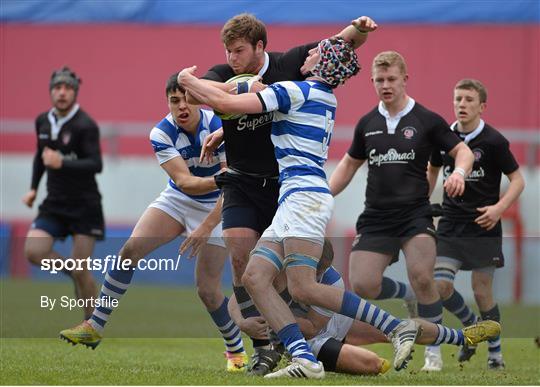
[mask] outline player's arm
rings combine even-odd
[[[245,333],[249,336],[255,338],[263,338],[267,337],[267,333],[268,325],[263,317],[259,316],[255,317],[251,317],[244,319],[241,313],[234,293],[229,300],[228,305],[228,310],[231,317],[241,331]]]
[[[447,153],[454,158],[454,169],[451,175],[445,180],[444,187],[449,196],[453,197],[462,195],[465,189],[465,177],[471,172],[474,159],[474,155],[468,146],[464,142],[460,142]]]
[[[257,94],[249,93],[234,95],[229,94],[199,79],[193,75],[196,69],[196,65],[181,71],[178,76],[178,83],[192,94],[196,98],[203,103],[213,108],[222,112],[233,113],[259,113],[263,111],[263,106]]]
[[[317,312],[312,308],[310,308],[306,316],[307,317],[302,317],[294,316],[299,326],[301,331],[306,339],[310,339],[316,336],[327,324],[330,319],[330,317],[325,316]]]
[[[22,201],[24,204],[31,208],[37,196],[37,190],[41,179],[45,171],[45,167],[43,163],[42,156],[42,150],[40,146],[39,141],[38,121],[37,120],[35,125],[37,142],[36,148],[36,152],[33,161],[32,171],[31,186],[29,191],[23,196]]]
[[[351,43],[355,49],[361,46],[367,39],[368,33],[376,30],[378,26],[370,17],[366,16],[362,16],[352,21],[350,25],[345,28],[339,33],[335,36],[343,38],[346,41]]]
[[[184,241],[180,247],[179,251],[182,255],[189,249],[191,248],[191,252],[190,257],[198,257],[202,250],[202,249],[206,244],[214,228],[220,223],[221,219],[222,204],[223,202],[222,196],[220,196],[211,212],[206,217],[203,221]]]
[[[202,195],[213,191],[217,189],[214,177],[198,177],[191,174],[184,160],[179,155],[161,164],[161,166],[173,181],[177,187],[181,189],[184,192],[190,195]]]
[[[360,159],[356,159],[352,157],[347,153],[345,154],[338,164],[336,168],[330,177],[329,184],[330,190],[335,197],[344,190],[348,185],[354,176],[356,172],[364,162],[365,160]]]
[[[76,159],[69,159],[63,158],[61,168],[67,170],[82,172],[88,172],[97,173],[101,172],[103,167],[101,154],[99,128],[94,123],[82,131],[81,147],[82,147],[79,157]]]
[[[490,230],[497,224],[503,214],[519,197],[525,186],[524,179],[519,169],[506,175],[510,182],[508,187],[505,193],[495,205],[482,207],[476,209],[483,214],[474,220],[475,222],[485,229]]]
[[[427,178],[429,185],[429,192],[428,196],[430,197],[433,192],[437,182],[440,169],[440,166],[435,166],[430,162],[428,163],[427,174]]]
[[[201,82],[205,83],[210,86],[220,89],[224,92],[229,93],[236,94],[235,85],[206,79],[200,79]],[[186,94],[186,99],[189,104],[198,105],[205,103],[198,99],[188,90]]]

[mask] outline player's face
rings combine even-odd
[[[308,51],[308,56],[307,56],[303,65],[300,70],[302,74],[306,74],[310,71],[319,63],[320,59],[320,55],[316,46]]]
[[[198,110],[197,106],[189,104],[187,102],[185,94],[178,90],[168,94],[168,103],[169,109],[177,124],[185,129],[194,128],[198,122],[199,118]]]
[[[75,102],[76,98],[76,94],[74,88],[66,84],[60,83],[53,87],[51,91],[51,100],[53,105],[60,114],[65,114],[71,109]]]
[[[457,120],[463,125],[465,125],[476,120],[479,120],[482,113],[485,108],[486,103],[481,103],[479,94],[476,90],[462,89],[454,89],[454,112]]]
[[[386,105],[391,105],[400,101],[406,96],[406,83],[408,79],[408,75],[402,73],[400,69],[397,65],[387,67],[385,66],[378,66],[373,70],[371,79],[380,100]]]
[[[259,41],[254,48],[246,39],[237,39],[226,47],[226,54],[227,62],[231,67],[236,75],[246,73],[257,74],[261,66],[262,66],[261,59],[264,53],[262,41]]]

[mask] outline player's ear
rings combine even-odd
[[[262,53],[264,50],[264,45],[262,40],[260,40],[256,43],[255,48],[256,53]]]
[[[480,113],[482,114],[487,107],[487,103],[486,102],[482,102],[481,104],[480,102]]]

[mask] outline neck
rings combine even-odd
[[[458,121],[457,128],[457,130],[461,133],[469,133],[473,131],[477,128],[480,123],[480,117],[479,117],[474,120],[466,123],[462,123]]]
[[[56,108],[54,110],[54,114],[58,117],[62,118],[67,116],[71,111],[74,108],[75,104],[74,104],[69,107],[69,108],[64,110],[60,110]]]
[[[389,113],[391,117],[395,116],[406,107],[409,100],[409,99],[408,95],[404,94],[400,99],[390,104],[384,104],[386,109]]]
[[[265,61],[265,56],[266,58],[265,51],[263,51],[263,53],[257,60],[257,64],[253,72],[255,75],[259,73],[259,71],[263,68]]]

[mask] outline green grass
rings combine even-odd
[[[39,309],[39,295],[59,296],[72,294],[70,283],[58,283],[3,280],[0,285],[0,329],[2,338],[0,342],[0,385],[68,384],[81,385],[256,385],[260,384],[273,385],[401,385],[405,384],[426,385],[530,385],[540,384],[540,356],[532,338],[539,333],[538,318],[539,308],[514,306],[503,308],[504,330],[503,349],[508,370],[501,372],[486,371],[486,345],[480,346],[478,354],[469,362],[462,366],[453,358],[458,348],[450,346],[443,347],[445,366],[441,373],[428,374],[419,371],[423,363],[423,347],[417,347],[414,359],[407,370],[399,372],[392,371],[379,377],[356,377],[329,373],[324,381],[282,380],[272,381],[224,372],[223,344],[217,336],[210,319],[197,299],[193,289],[132,286],[108,326],[105,339],[95,351],[79,346],[72,346],[56,338],[59,330],[80,322],[81,312],[58,309],[47,311]],[[392,347],[387,344],[368,346],[382,357],[392,359]],[[398,303],[385,303],[385,307],[397,313],[404,313]],[[519,327],[514,336],[508,334]]]

